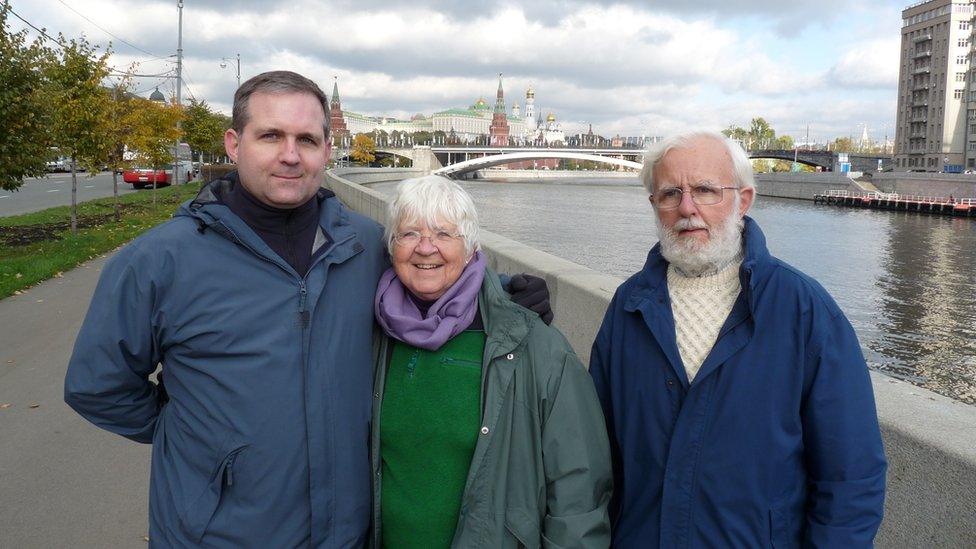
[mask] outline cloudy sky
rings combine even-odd
[[[523,105],[526,86],[536,87],[536,109],[555,113],[568,134],[592,125],[602,135],[660,135],[695,127],[719,129],[763,115],[778,132],[803,140],[809,126],[811,141],[859,134],[866,125],[872,139],[893,138],[901,10],[910,2],[886,0],[788,2],[767,0],[629,1],[545,0],[484,2],[435,0],[394,1],[330,0],[186,0],[183,12],[184,94],[198,98],[227,113],[236,83],[233,58],[240,53],[242,79],[270,69],[291,69],[309,76],[329,92],[337,75],[344,110],[400,117],[469,105],[482,96],[492,101],[501,72],[509,108],[513,99]],[[12,0],[13,10],[51,35],[84,36],[103,47],[112,41],[112,65],[121,69],[138,61],[141,75],[173,71],[177,37],[177,1],[127,0]],[[172,79],[139,78],[136,89],[147,95],[157,86],[168,95],[175,92]],[[11,16],[13,29],[25,26]],[[233,59],[221,69],[221,57]]]

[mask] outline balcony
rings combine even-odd
[[[913,42],[917,43],[932,40],[932,35],[930,34],[926,34],[924,35],[916,36],[913,40]]]
[[[913,59],[916,59],[926,57],[930,57],[932,53],[930,49],[925,51],[917,52],[913,55]]]
[[[913,70],[913,74],[917,75],[918,74],[926,74],[931,72],[931,65],[926,65],[928,66],[918,67]]]

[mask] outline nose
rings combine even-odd
[[[297,143],[294,138],[290,137],[282,140],[279,152],[279,158],[282,163],[289,164],[298,164],[300,159],[299,159]]]
[[[431,237],[422,237],[416,246],[415,251],[416,252],[422,255],[432,255],[438,252],[437,247],[433,245]]]
[[[696,205],[693,200],[690,192],[683,192],[678,208],[678,213],[683,217],[691,217],[698,213]]]

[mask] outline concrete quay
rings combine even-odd
[[[926,547],[973,547],[976,534],[976,408],[901,381],[871,372],[879,417],[889,462],[885,519],[876,541],[878,548]],[[564,333],[584,363],[588,363],[591,345],[613,293],[623,279],[602,274],[487,231],[482,231],[482,243],[490,265],[500,272],[528,272],[545,278],[549,286],[557,325]],[[358,183],[422,175],[422,170],[407,175],[404,170],[371,169],[365,174],[357,169],[327,172],[326,183],[346,204],[380,222],[385,222],[386,195]],[[832,178],[826,185],[840,185],[848,177],[838,174],[786,174],[791,175],[828,175]],[[786,190],[773,186],[770,191],[786,195]],[[804,189],[825,183],[800,184]]]

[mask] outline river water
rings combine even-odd
[[[832,295],[854,325],[869,367],[973,405],[976,401],[976,220],[896,212],[847,209],[798,200],[758,197],[749,213],[760,225],[772,253],[818,280]],[[652,210],[644,192],[635,179],[556,179],[526,182],[471,181],[462,183],[475,199],[483,228],[598,271],[623,278],[639,270],[657,239]],[[378,184],[372,188],[389,193],[395,184]]]

